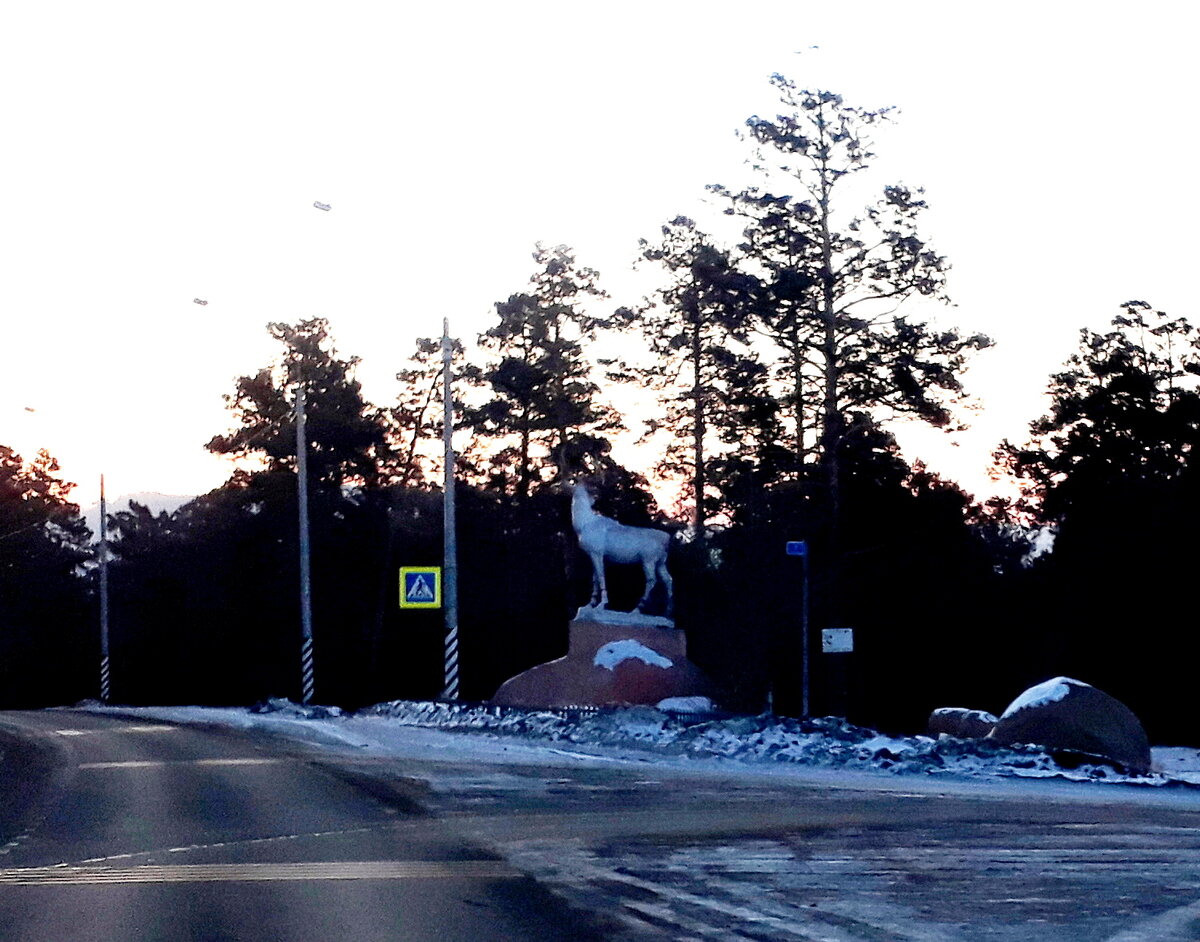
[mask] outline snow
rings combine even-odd
[[[594,664],[612,671],[623,661],[634,659],[640,660],[650,666],[669,668],[673,666],[673,662],[640,642],[632,639],[608,642],[597,651],[593,659]]]
[[[999,721],[996,716],[986,711],[976,709],[960,708],[938,708],[933,711],[933,715],[962,715],[987,723],[995,724]]]
[[[701,696],[691,696],[687,697],[674,697],[665,699],[656,704],[656,709],[669,713],[685,713],[706,714],[716,712],[716,707],[709,698]]]
[[[1152,750],[1153,760],[1153,768],[1166,776],[1200,786],[1200,749],[1184,747],[1157,747]]]
[[[1008,718],[1021,710],[1063,700],[1069,693],[1071,686],[1086,687],[1090,685],[1080,681],[1060,676],[1044,682],[1028,689],[1015,699],[1002,714],[1001,719]]]
[[[531,765],[655,763],[663,769],[804,777],[853,776],[856,782],[900,779],[907,789],[922,781],[937,781],[939,790],[948,784],[1052,780],[1062,783],[1141,785],[1137,792],[1196,789],[1200,799],[1200,750],[1178,747],[1154,750],[1154,772],[1141,776],[1123,774],[1108,766],[1056,762],[1050,753],[1034,745],[1002,746],[989,740],[890,736],[831,717],[803,721],[770,715],[700,718],[646,706],[597,710],[531,710],[431,701],[393,701],[346,716],[333,708],[299,706],[285,701],[269,701],[250,710],[189,707],[139,708],[88,707],[95,710],[182,723],[204,723],[266,730],[331,750],[430,761]]]

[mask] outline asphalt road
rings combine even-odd
[[[421,808],[422,786],[398,776],[368,776],[317,761],[312,755],[265,736],[125,720],[68,711],[0,713],[0,938],[8,942],[129,942],[136,940],[309,940],[313,942],[389,940],[575,940],[607,937],[599,921],[573,911],[499,857],[465,841]]]
[[[434,785],[426,804],[466,841],[490,847],[573,905],[614,919],[606,938],[623,942],[714,939],[802,942],[1200,942],[1200,797],[1195,792],[1040,782],[982,784],[924,777],[816,775],[805,781],[737,768],[726,773],[635,762],[553,765],[553,749],[545,749],[547,765],[492,765],[405,760],[405,769]]]
[[[1200,801],[1194,793],[1139,793],[1128,787],[1061,786],[977,787],[930,779],[871,777],[803,781],[741,771],[722,773],[571,756],[543,747],[522,765],[439,759],[437,735],[416,731],[408,759],[288,745],[261,733],[235,733],[53,711],[0,715],[0,940],[406,940],[603,939],[620,942],[748,939],[775,942],[1192,942],[1200,941]]]

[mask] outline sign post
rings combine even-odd
[[[802,639],[801,650],[802,662],[801,718],[808,719],[810,712],[809,686],[810,682],[809,671],[809,555],[806,541],[789,541],[786,545],[786,555],[800,557],[802,564],[802,588],[801,629]]]
[[[109,702],[110,690],[109,619],[108,570],[107,507],[106,502],[104,474],[100,478],[100,537],[98,549],[100,587],[100,629],[101,653],[100,676],[100,701],[105,704]]]
[[[299,567],[301,620],[301,676],[302,686],[301,703],[307,706],[311,702],[314,690],[312,612],[311,599],[311,574],[308,505],[307,450],[305,399],[305,388],[302,379],[296,390],[295,409],[296,444],[297,458],[296,465],[298,505]]]
[[[444,318],[441,348],[443,364],[442,377],[444,418],[443,422],[444,448],[443,517],[445,583],[446,593],[445,617],[444,672],[443,698],[456,701],[459,695],[457,570],[456,518],[455,503],[455,454],[453,446],[454,417],[452,356],[453,346],[449,333],[448,318]]]
[[[822,653],[827,656],[822,659],[823,676],[827,678],[830,697],[829,704],[835,715],[846,716],[849,710],[851,659],[854,649],[854,630],[850,628],[827,628],[822,631]]]

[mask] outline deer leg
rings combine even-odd
[[[655,566],[652,561],[644,560],[643,564],[645,588],[642,596],[634,609],[638,612],[642,612],[646,603],[647,603],[654,587],[657,583],[657,578],[655,572]]]
[[[666,603],[664,614],[667,617],[672,617],[673,613],[673,581],[667,568],[666,560],[664,559],[657,564],[656,568],[659,579],[663,582],[666,590]]]
[[[593,566],[593,595],[590,603],[591,607],[608,608],[608,601],[603,554],[591,554],[590,558]]]

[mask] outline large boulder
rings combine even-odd
[[[492,703],[509,706],[536,707],[653,705],[670,698],[712,696],[712,686],[703,673],[687,659],[685,634],[673,628],[660,627],[667,619],[585,610],[569,625],[569,653],[563,658],[536,666],[504,682],[491,699]]]
[[[930,715],[927,726],[929,735],[934,736],[944,735],[964,739],[974,739],[988,737],[998,722],[997,717],[985,711],[962,708],[940,708],[934,710]]]
[[[1148,738],[1138,717],[1124,704],[1098,689],[1080,681],[1064,677],[1056,677],[1027,690],[1009,705],[988,737],[1002,744],[1022,743],[1039,745],[1050,749],[1103,757],[1135,773],[1145,773],[1150,770],[1151,756]]]

